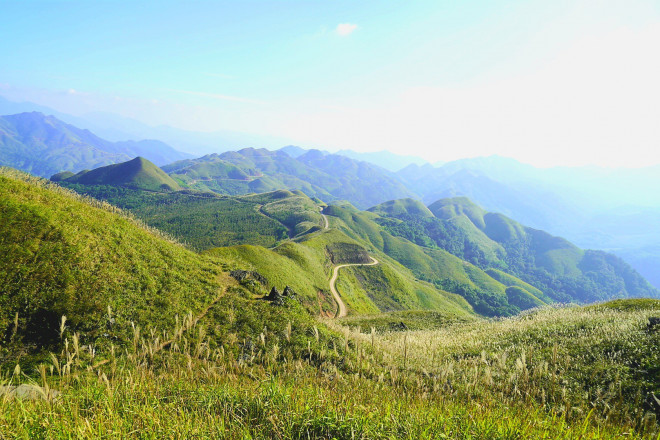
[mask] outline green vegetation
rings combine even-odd
[[[627,300],[585,307],[544,308],[506,319],[487,321],[470,313],[466,301],[422,281],[380,249],[388,242],[403,249],[413,244],[378,229],[376,214],[333,206],[333,228],[305,234],[269,250],[251,245],[219,248],[197,255],[108,204],[80,196],[51,183],[9,170],[0,170],[0,275],[5,282],[0,289],[0,382],[2,386],[30,382],[43,386],[43,399],[17,401],[5,394],[0,400],[0,438],[124,438],[137,436],[187,438],[324,438],[493,439],[542,438],[563,439],[658,438],[660,406],[654,396],[660,395],[660,331],[648,327],[648,317],[660,316],[660,300]],[[388,299],[397,307],[417,308],[367,316],[350,316],[340,321],[317,319],[309,308],[319,307],[332,265],[330,254],[340,262],[353,257],[361,246],[382,261],[378,266],[345,268],[339,288],[353,310],[386,308]],[[447,261],[458,278],[483,290],[489,284],[503,296],[509,289],[480,270],[439,249],[427,249],[427,262]],[[279,306],[262,298],[270,288],[287,286],[294,288]],[[260,273],[234,279],[227,274],[228,269],[259,269]],[[363,286],[392,286],[381,296],[372,298]],[[283,198],[255,201],[272,203],[301,195],[277,194]]]
[[[61,315],[67,315],[67,328],[86,334],[85,344],[99,338],[104,341],[109,307],[119,323],[114,328],[118,337],[126,334],[129,321],[145,327],[173,327],[175,315],[198,311],[224,289],[218,263],[198,255],[169,240],[159,231],[144,227],[112,206],[83,197],[40,179],[36,179],[4,167],[0,172],[0,280],[0,340],[4,341],[0,350],[0,360],[7,360],[25,347],[39,349],[57,343]]]
[[[63,185],[80,193],[104,200],[123,209],[128,210],[146,223],[170,234],[197,250],[202,250],[241,243],[271,247],[290,236],[301,234],[320,224],[320,216],[317,205],[305,196],[284,191],[288,195],[283,201],[281,192],[241,197],[226,197],[211,193],[203,193],[189,190],[165,193],[148,192],[108,185],[84,185],[62,182]]]
[[[494,289],[491,281],[481,285],[471,276],[478,289],[466,284],[458,286],[455,275],[442,280],[438,286],[465,296],[479,313],[490,315],[509,315],[523,309],[557,301],[564,302],[576,301],[584,303],[618,297],[657,296],[658,292],[649,285],[642,277],[620,259],[610,254],[598,251],[583,251],[562,238],[554,237],[544,232],[525,227],[501,214],[488,213],[465,198],[442,199],[428,207],[435,217],[429,217],[427,213],[415,214],[420,210],[413,206],[410,212],[405,210],[406,204],[393,205],[396,209],[384,204],[370,210],[389,216],[375,220],[391,234],[409,239],[419,245],[431,248],[441,248],[486,271],[489,276],[506,287],[516,287],[525,291],[514,289],[502,297],[500,289]],[[485,280],[478,271],[470,270],[481,279]]]
[[[648,328],[648,317],[660,316],[660,300],[621,300],[596,306],[582,307],[547,308],[510,318],[490,322],[478,321],[452,324],[440,329],[409,332],[391,332],[373,335],[354,332],[350,335],[365,344],[372,344],[383,353],[387,362],[427,374],[436,387],[455,395],[464,395],[481,402],[497,395],[502,403],[514,405],[521,402],[540,405],[549,413],[562,415],[562,419],[572,423],[585,416],[598,426],[629,426],[645,432],[652,438],[659,435],[660,403],[657,399],[660,389],[660,354],[656,348],[660,340],[660,331]]]
[[[126,162],[105,166],[89,171],[85,170],[75,175],[62,179],[63,173],[56,174],[57,179],[62,180],[68,183],[76,183],[88,185],[112,185],[144,190],[151,191],[174,191],[182,188],[163,171],[151,162],[141,157],[136,158]]]

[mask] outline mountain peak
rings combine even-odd
[[[170,191],[179,190],[180,186],[168,175],[154,164],[145,158],[139,156],[126,162],[110,165],[85,172],[82,172],[64,179],[61,179],[61,172],[53,177],[70,183],[78,183],[90,185],[105,185],[122,186],[152,191]]]

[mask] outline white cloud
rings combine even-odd
[[[340,36],[347,36],[354,32],[358,27],[356,24],[348,23],[341,23],[336,27],[335,32]]]

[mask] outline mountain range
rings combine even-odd
[[[378,313],[404,309],[447,309],[453,294],[462,297],[477,313],[488,316],[510,315],[524,309],[554,302],[593,302],[612,298],[657,296],[658,292],[621,259],[601,251],[585,251],[564,239],[525,226],[503,215],[486,211],[465,198],[440,199],[427,207],[419,201],[409,198],[388,201],[363,211],[346,202],[335,201],[328,206],[318,198],[312,199],[302,191],[279,190],[231,197],[188,189],[177,192],[166,174],[144,159],[139,158],[122,164],[112,165],[62,179],[60,183],[76,191],[130,211],[147,224],[164,231],[199,250],[237,259],[242,264],[270,278],[277,277],[305,295],[311,308],[317,290],[322,290],[324,266],[328,258],[335,263],[352,261],[352,256],[369,251],[380,263],[378,269],[355,268],[353,284],[342,289],[350,294],[346,302],[355,313]],[[286,153],[251,150],[233,158],[246,170],[272,170],[273,160]],[[330,229],[322,229],[320,209],[330,219]],[[300,279],[278,273],[285,266],[288,274],[306,274]],[[319,274],[315,282],[308,283],[312,273]],[[223,168],[228,176],[237,170],[232,168]],[[295,170],[299,163],[284,161]],[[132,178],[120,181],[117,174]],[[323,153],[310,151],[312,158]],[[273,247],[257,249],[255,245]],[[85,179],[93,173],[94,179]]]
[[[440,199],[465,196],[490,211],[501,213],[531,227],[564,237],[583,248],[600,249],[614,253],[629,262],[656,286],[660,286],[660,276],[656,269],[660,263],[660,234],[655,226],[660,212],[660,197],[654,189],[660,186],[658,166],[635,170],[610,170],[592,167],[539,169],[510,159],[493,157],[460,160],[436,166],[414,162],[395,172],[372,163],[322,151],[289,146],[276,151],[249,148],[191,159],[159,141],[139,141],[109,142],[90,132],[65,123],[54,117],[35,112],[0,117],[0,163],[46,177],[65,170],[74,173],[128,160],[139,155],[161,166],[178,186],[230,195],[272,191],[279,189],[299,190],[326,203],[346,199],[361,210],[386,201],[410,197],[430,204]],[[375,153],[370,156],[374,161],[387,162],[387,157]]]
[[[0,165],[12,166],[37,175],[47,177],[62,171],[78,172],[82,170],[125,161],[136,156],[143,156],[160,165],[184,158],[188,156],[173,149],[160,141],[153,140],[110,142],[100,138],[89,131],[67,124],[52,116],[48,116],[38,112],[32,112],[4,116],[0,116]]]

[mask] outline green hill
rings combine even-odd
[[[209,258],[200,256],[170,241],[156,230],[143,227],[110,205],[79,196],[46,181],[35,179],[4,167],[0,172],[0,267],[0,337],[13,333],[26,344],[47,345],[57,342],[61,315],[67,315],[67,327],[95,337],[105,332],[109,305],[113,315],[124,326],[116,329],[122,335],[128,331],[125,325],[130,321],[146,326],[173,327],[175,315],[183,316],[190,310],[197,311],[214,298],[223,287],[220,266]],[[18,328],[12,323],[17,315]]]
[[[340,278],[354,314],[419,308],[428,310],[447,306],[425,299],[452,293],[462,296],[479,313],[487,316],[512,315],[523,309],[551,302],[590,302],[615,297],[654,295],[653,291],[638,274],[613,256],[593,251],[583,251],[565,240],[524,226],[504,216],[487,212],[464,198],[442,200],[432,205],[430,210],[412,199],[387,202],[363,212],[345,202],[325,207],[323,212],[330,221],[331,228],[342,234],[321,232],[320,205],[302,192],[283,190],[233,197],[188,191],[158,194],[135,190],[119,190],[104,186],[72,185],[74,189],[129,210],[150,225],[161,229],[200,250],[216,247],[249,244],[276,248],[291,239],[306,246],[315,243],[310,237],[332,238],[315,259],[328,277],[333,245],[350,241],[383,260],[383,268],[351,268],[344,271],[349,276]],[[435,293],[431,294],[417,285],[415,279],[431,284]],[[312,306],[313,294],[307,293],[308,306]],[[378,272],[380,279],[370,277]],[[252,269],[259,271],[256,263]]]
[[[75,183],[87,185],[111,185],[153,191],[174,191],[182,188],[162,170],[148,160],[141,157],[137,157],[129,161],[98,168],[90,171],[85,170],[75,175],[62,179],[63,173],[56,175],[58,180],[70,183]]]
[[[383,223],[391,232],[404,237],[432,243],[484,269],[497,269],[493,276],[508,285],[521,287],[538,299],[547,303],[549,298],[555,301],[567,301],[590,302],[620,297],[634,297],[655,296],[659,293],[627,264],[613,255],[599,251],[583,250],[562,238],[553,236],[545,232],[526,227],[501,214],[487,212],[464,197],[439,200],[428,207],[434,215],[434,219],[412,215],[398,215],[398,219],[405,220],[405,228],[391,221]],[[505,279],[501,274],[505,272],[542,291],[543,295],[530,291],[525,285]]]
[[[205,328],[206,347],[236,357],[243,350],[235,341],[257,340],[266,328],[292,328],[296,336],[281,340],[271,336],[259,346],[265,351],[280,350],[289,357],[316,356],[335,336],[313,318],[318,312],[315,291],[312,315],[297,301],[287,299],[282,306],[276,307],[260,298],[273,287],[283,290],[289,278],[274,254],[263,248],[255,248],[255,256],[267,256],[260,267],[273,267],[283,276],[272,276],[274,283],[239,283],[228,275],[237,268],[234,258],[220,258],[216,255],[194,253],[156,230],[147,227],[109,204],[84,197],[51,183],[8,168],[0,168],[0,290],[0,368],[9,364],[13,369],[20,358],[23,368],[48,359],[47,349],[57,353],[63,350],[76,358],[74,366],[95,364],[94,353],[111,356],[129,351],[140,357],[147,351],[152,357],[170,338],[180,338],[183,332],[199,324],[199,329]],[[328,283],[320,268],[319,283]]]
[[[162,168],[182,185],[196,190],[209,191],[227,195],[239,195],[255,192],[268,192],[282,189],[299,190],[311,197],[315,197],[327,202],[339,199],[349,199],[358,206],[365,208],[376,203],[413,195],[396,178],[393,174],[372,164],[358,161],[342,156],[323,153],[317,150],[311,150],[295,158],[280,150],[274,151],[263,149],[246,148],[241,150],[209,155],[196,159],[179,161]]]

